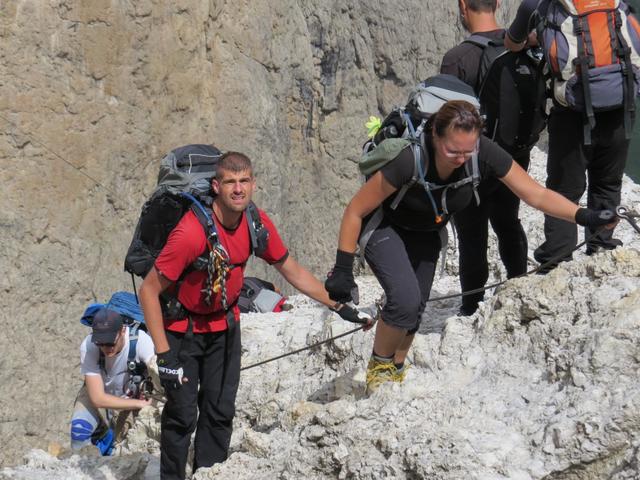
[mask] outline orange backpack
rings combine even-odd
[[[637,67],[640,63],[640,25],[623,0],[542,0],[537,9],[540,20],[537,31],[539,41],[543,48],[553,82],[552,88],[555,100],[558,104],[585,113],[584,143],[590,144],[592,130],[595,125],[595,112],[624,108],[627,139],[631,137],[631,131],[635,114],[635,98],[640,88],[640,72]]]

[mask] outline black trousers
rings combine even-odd
[[[490,222],[497,237],[500,258],[506,269],[508,278],[512,278],[526,272],[528,247],[526,234],[519,219],[520,199],[501,182],[494,178],[483,180],[479,191],[480,205],[476,204],[475,200],[461,211],[456,213],[454,217],[459,244],[459,267],[461,288],[463,292],[484,287],[488,279],[489,271],[487,255],[488,239],[488,226]],[[478,304],[484,297],[484,292],[462,296],[462,313],[469,315],[476,311]],[[513,159],[527,171],[530,161],[530,152],[526,151]]]
[[[583,114],[555,107],[551,111],[548,125],[549,133],[549,149],[546,186],[577,204],[587,188],[587,207],[595,209],[613,208],[620,204],[622,179],[630,141],[625,138],[623,109],[596,113],[596,125],[592,133],[592,144],[587,146],[583,144]],[[557,256],[561,257],[558,261],[567,261],[572,259],[571,253],[562,254],[569,251],[577,245],[577,228],[574,224],[545,215],[544,233],[546,241],[534,251],[534,256],[539,263],[544,263]],[[613,230],[603,230],[594,237],[594,231],[587,229],[584,236],[588,239],[587,253],[591,253],[601,247],[607,249],[616,248],[620,243],[612,239]]]
[[[417,331],[429,296],[439,255],[441,243],[438,232],[420,232],[410,231],[388,224],[384,219],[382,223],[372,234],[365,248],[365,258],[385,292],[386,301],[381,314],[385,324],[406,330],[411,334]]]
[[[235,402],[240,375],[241,337],[239,323],[232,330],[217,333],[193,334],[191,338],[183,334],[165,331],[171,350],[178,352],[188,381],[179,388],[167,392],[167,402],[162,413],[161,426],[161,476],[162,480],[184,479],[191,434],[195,431],[195,451],[193,471],[224,461],[227,457],[232,431],[232,423],[235,413]]]

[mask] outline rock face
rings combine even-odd
[[[459,300],[436,300],[458,290],[453,244],[443,276],[437,279],[410,357],[411,367],[404,384],[384,384],[370,397],[364,396],[364,367],[372,347],[373,333],[356,332],[335,341],[243,372],[237,403],[237,415],[230,456],[226,463],[198,471],[193,478],[350,478],[574,480],[639,479],[640,385],[637,380],[640,368],[640,237],[623,223],[615,231],[626,247],[587,258],[582,252],[550,274],[512,280],[489,296],[474,317],[455,317]],[[58,459],[41,451],[30,451],[23,466],[0,469],[0,479],[91,478],[86,472],[99,470],[106,478],[157,479],[158,465],[158,411],[145,408],[116,457],[109,459],[76,455]],[[294,310],[281,314],[250,314],[243,317],[243,367],[351,330],[352,326],[301,296],[293,298]],[[381,293],[372,277],[360,277],[362,304],[371,305]],[[538,213],[523,207],[523,223],[535,247],[541,220]],[[629,208],[640,208],[640,186],[625,182],[623,195]],[[493,241],[490,248],[495,280],[504,279]],[[544,156],[536,151],[530,171],[537,177],[542,173]]]
[[[1,309],[0,413],[1,465],[13,462],[15,452],[52,441],[66,442],[66,423],[79,382],[77,347],[86,331],[76,321],[88,301],[105,301],[114,290],[131,288],[129,278],[122,273],[123,258],[143,200],[153,188],[159,158],[167,151],[184,143],[209,142],[248,153],[255,161],[260,187],[257,202],[272,215],[296,258],[319,274],[326,272],[332,259],[340,214],[358,185],[355,164],[364,135],[365,118],[403,102],[411,85],[436,71],[442,54],[461,38],[456,3],[409,0],[401,2],[257,0],[245,1],[209,0],[106,2],[102,0],[0,1],[0,175]],[[504,15],[511,15],[515,1],[504,1]]]

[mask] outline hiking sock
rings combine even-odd
[[[379,355],[374,351],[372,351],[372,359],[380,363],[392,363],[394,355],[387,357]]]

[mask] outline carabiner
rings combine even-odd
[[[627,221],[636,231],[636,232],[640,234],[640,227],[634,219],[634,217],[637,217],[638,215],[623,206],[618,206],[615,211],[616,215],[620,218]]]

